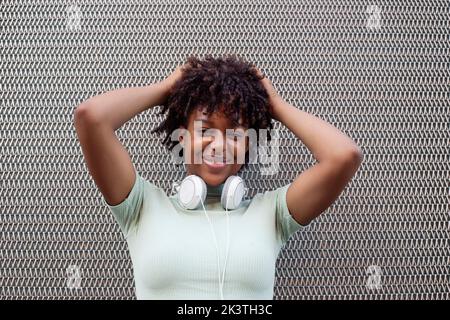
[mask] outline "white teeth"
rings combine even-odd
[[[211,163],[218,164],[224,164],[224,159],[222,158],[211,158],[205,157],[204,160]]]
[[[224,161],[224,159],[222,158],[204,157],[206,158],[203,158],[209,161],[219,162],[223,163]]]

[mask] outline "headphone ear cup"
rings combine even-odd
[[[229,176],[226,181],[222,190],[221,199],[221,203],[224,209],[229,210],[233,210],[239,207],[245,194],[245,184],[242,178],[238,176]]]
[[[206,196],[206,185],[204,181],[199,176],[195,175],[190,175],[185,177],[181,183],[177,196],[178,201],[181,206],[186,209],[192,210],[198,208],[202,201],[204,203]]]

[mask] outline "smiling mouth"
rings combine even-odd
[[[221,168],[225,166],[225,164],[226,166],[225,159],[221,157],[220,158],[214,157],[204,157],[203,159],[205,164],[206,164],[211,167],[216,168]]]

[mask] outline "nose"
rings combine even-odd
[[[222,135],[218,135],[213,137],[211,142],[210,145],[214,155],[218,156],[222,156],[225,152],[225,147],[224,138]]]

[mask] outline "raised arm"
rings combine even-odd
[[[171,87],[181,73],[180,66],[171,75],[162,81],[145,86],[119,89],[111,91],[89,98],[76,108],[74,114],[74,123],[88,169],[96,184],[108,204],[116,205],[122,202],[129,194],[136,179],[132,162],[130,156],[125,148],[117,138],[115,131],[136,115],[154,106],[163,104],[167,98]]]
[[[287,190],[286,197],[288,209],[295,220],[302,225],[307,225],[329,207],[338,197],[355,174],[361,164],[363,157],[360,147],[340,130],[323,120],[313,115],[298,109],[285,101],[275,90],[270,81],[267,77],[261,80],[269,95],[272,117],[282,123],[300,139],[312,153],[318,163],[298,175]]]

